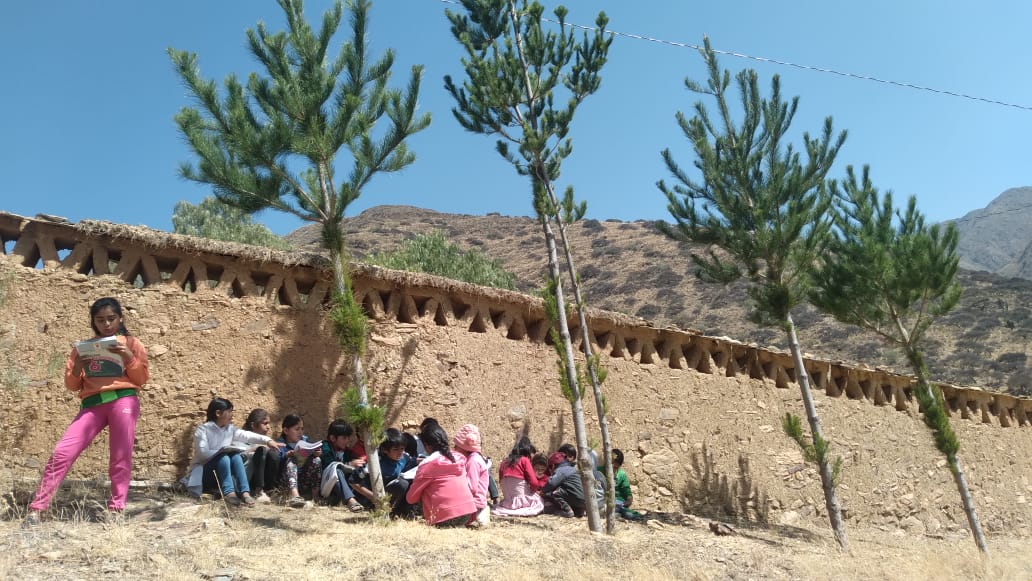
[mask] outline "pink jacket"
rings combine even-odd
[[[462,454],[453,451],[454,462],[437,452],[430,455],[418,466],[415,477],[406,495],[406,499],[410,504],[421,503],[424,517],[428,524],[432,525],[465,515],[473,514],[476,509],[465,472],[465,460]]]
[[[468,483],[469,488],[474,500],[474,504],[477,511],[484,508],[487,503],[489,484],[489,474],[487,462],[479,452],[474,452],[467,454],[460,452],[458,453],[465,456],[465,473]]]

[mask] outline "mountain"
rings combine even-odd
[[[954,221],[960,235],[958,250],[963,268],[992,272],[1007,277],[1015,276],[1032,280],[1032,227],[1032,186],[1007,189],[984,208],[970,212],[961,218]]]
[[[787,350],[784,334],[776,329],[759,327],[749,321],[746,292],[741,284],[725,287],[696,280],[685,252],[647,221],[583,220],[570,227],[573,250],[587,301],[591,306],[641,317],[658,326],[672,326]],[[929,368],[934,379],[958,385],[987,387],[1032,395],[1032,371],[1028,357],[1032,354],[1032,281],[1002,277],[986,272],[962,270],[959,278],[965,292],[958,308],[933,326],[926,345]],[[543,237],[536,221],[527,217],[457,215],[404,206],[378,206],[346,220],[347,242],[356,260],[375,252],[389,251],[418,234],[441,229],[453,243],[467,249],[477,248],[502,262],[507,270],[517,275],[519,290],[533,294],[541,287],[546,266]],[[899,352],[870,334],[842,325],[807,306],[795,314],[803,350],[816,356],[909,372]],[[286,237],[295,246],[318,245],[318,227],[307,225]]]

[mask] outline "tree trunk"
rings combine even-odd
[[[983,530],[977,515],[976,509],[964,473],[957,455],[953,455],[953,457],[948,459],[950,468],[962,500],[965,512],[974,537],[976,544],[981,552],[987,557],[989,554]]]
[[[377,504],[381,503],[385,497],[384,485],[380,469],[378,455],[378,449],[373,441],[373,436],[367,426],[359,426],[359,432],[367,453],[367,464],[372,490],[377,500]],[[330,249],[335,288],[342,295],[353,292],[342,249]],[[350,352],[353,384],[357,390],[359,399],[359,404],[365,407],[369,406],[369,400],[361,351]]]
[[[934,432],[941,430],[956,439],[946,414],[940,392],[928,382],[928,374],[922,353],[911,342],[910,335],[902,325],[901,321],[897,318],[896,323],[903,342],[902,346],[906,357],[909,361],[917,379],[917,390],[923,393],[923,398],[919,395],[918,400],[922,400],[925,424]],[[967,519],[977,546],[987,558],[989,554],[985,538],[969,488],[955,448],[940,449],[946,458],[962,501]],[[928,419],[933,410],[938,413],[932,414],[942,418],[943,426],[933,425]]]
[[[377,505],[382,504],[386,497],[383,479],[380,469],[378,443],[373,441],[373,435],[367,426],[363,426],[360,431],[367,454],[367,466],[370,479],[371,489],[376,498]],[[355,384],[358,391],[360,405],[369,406],[369,400],[362,359],[359,354],[352,354],[352,366]]]
[[[589,529],[593,532],[602,532],[600,517],[595,499],[595,480],[589,454],[581,393],[574,358],[574,351],[568,324],[558,262],[555,238],[547,216],[542,216],[541,220],[547,244],[549,273],[555,282],[555,291],[558,331],[565,355],[565,373],[571,390],[570,401],[578,453],[578,468],[580,472],[585,501],[585,508]]]
[[[786,326],[791,352],[796,369],[796,373],[807,418],[815,446],[819,440],[824,440],[810,386],[809,376],[805,369],[792,317],[790,313],[786,315]],[[826,457],[820,457],[818,461],[819,469],[830,523],[837,541],[843,550],[849,549],[848,541],[835,488],[832,471]]]
[[[601,385],[595,367],[590,364],[593,354],[590,331],[585,311],[585,305],[577,278],[577,274],[565,226],[557,212],[554,217],[557,223],[564,252],[578,315],[582,340],[582,350],[585,356],[587,370],[592,386],[602,441],[606,483],[605,488],[606,510],[605,508],[606,533],[610,535],[614,534],[616,521],[615,508],[615,476],[612,461],[612,443]],[[550,181],[548,187],[553,206],[558,209],[559,205]]]

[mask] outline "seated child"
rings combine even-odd
[[[623,517],[629,519],[636,519],[640,517],[638,513],[630,509],[633,499],[629,481],[626,473],[622,468],[624,461],[624,455],[622,451],[618,449],[612,449],[612,459],[614,472],[615,490],[615,501],[617,513]]]
[[[251,492],[257,502],[272,502],[266,491],[276,489],[279,485],[281,469],[280,465],[281,455],[278,451],[264,446],[259,446],[253,452],[244,454],[244,463],[247,471]],[[244,430],[268,436],[271,430],[271,421],[268,412],[261,408],[255,408],[249,413],[243,426]]]
[[[531,457],[536,451],[528,437],[524,436],[519,439],[506,459],[502,461],[499,471],[503,500],[493,508],[494,514],[502,516],[534,516],[540,514],[544,509],[542,498],[537,493],[547,482],[545,465],[538,467],[533,465]]]
[[[453,447],[456,453],[465,457],[465,472],[470,491],[473,496],[476,513],[466,525],[472,527],[479,527],[489,524],[490,507],[488,506],[489,484],[489,465],[481,452],[481,437],[478,428],[472,424],[466,424],[459,429],[453,437]]]
[[[281,437],[277,440],[283,444],[279,463],[281,467],[281,480],[289,490],[288,506],[301,509],[306,504],[301,492],[314,495],[318,487],[321,473],[321,450],[315,450],[310,457],[305,457],[298,453],[297,447],[300,442],[309,442],[308,438],[304,433],[304,421],[298,414],[287,414],[281,422]]]
[[[187,490],[198,496],[205,490],[219,490],[226,503],[232,506],[254,506],[255,500],[250,494],[250,488],[240,453],[250,445],[264,445],[277,449],[282,445],[267,436],[239,429],[232,425],[233,405],[228,399],[214,398],[207,407],[206,422],[196,429],[194,435],[194,455],[186,480]]]
[[[349,476],[354,476],[356,472],[364,471],[367,458],[364,447],[358,440],[353,427],[342,419],[336,419],[329,425],[326,438],[323,442],[322,455],[323,466],[320,490],[320,495],[332,504],[345,503],[352,512],[361,512],[363,507],[356,498],[349,481]]]
[[[542,489],[542,497],[554,503],[556,515],[566,517],[580,517],[584,515],[586,507],[585,495],[580,474],[568,457],[564,452],[558,451],[549,456],[549,463],[551,470],[551,477]],[[592,496],[597,504],[601,496],[600,476],[595,469],[595,490]]]
[[[535,474],[539,480],[547,480],[548,474],[548,458],[543,454],[534,454],[531,460],[531,463]]]
[[[394,428],[388,428],[385,432],[385,438],[379,447],[379,458],[382,478],[385,483],[385,490],[391,500],[391,518],[408,518],[412,516],[413,507],[406,501],[405,497],[412,481],[403,476],[404,473],[417,465],[417,461],[408,454],[406,450],[407,441],[402,432]]]
[[[406,495],[406,500],[411,504],[421,503],[424,517],[427,523],[434,526],[464,526],[476,512],[473,498],[465,475],[464,458],[461,454],[453,454],[450,449],[447,434],[439,425],[432,425],[420,432],[420,439],[429,455],[417,468],[415,477]]]

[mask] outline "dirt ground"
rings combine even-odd
[[[258,301],[162,287],[135,288],[113,277],[17,268],[0,261],[7,297],[2,307],[0,349],[5,370],[0,387],[0,445],[6,452],[0,487],[4,496],[0,574],[25,578],[91,578],[107,574],[149,578],[212,578],[267,579],[287,575],[305,578],[388,576],[403,578],[574,577],[741,579],[886,578],[1028,579],[1032,572],[1027,546],[1032,535],[1032,456],[1032,430],[954,418],[969,479],[994,558],[987,567],[977,555],[950,476],[915,411],[901,412],[866,401],[817,395],[817,405],[833,451],[844,463],[840,495],[854,552],[840,555],[828,529],[818,476],[779,428],[784,412],[802,414],[798,388],[778,389],[770,382],[604,357],[609,376],[605,386],[615,446],[624,449],[637,507],[656,513],[650,521],[623,525],[615,538],[594,539],[581,522],[544,518],[504,523],[485,531],[434,531],[413,522],[384,526],[324,508],[298,512],[275,506],[234,513],[167,493],[136,493],[130,523],[118,527],[91,522],[98,492],[70,488],[59,495],[59,506],[40,530],[22,531],[18,522],[43,463],[76,410],[76,401],[61,385],[61,366],[70,342],[89,335],[87,305],[100,296],[116,296],[127,308],[127,327],[149,347],[152,379],[141,394],[142,412],[134,461],[134,480],[172,482],[186,471],[193,430],[213,394],[231,398],[240,410],[265,406],[276,422],[288,412],[301,412],[314,439],[333,416],[340,388],[348,383],[343,360],[319,312],[303,313]],[[423,320],[413,323],[375,322],[367,362],[373,394],[388,410],[388,423],[405,428],[433,415],[450,431],[469,421],[480,425],[488,455],[501,459],[525,420],[539,449],[552,449],[573,438],[568,405],[559,394],[554,354],[550,346]],[[103,435],[78,459],[70,478],[95,480],[106,474],[107,444]],[[732,523],[740,534],[717,538],[706,527],[711,518]]]
[[[390,578],[395,579],[712,579],[965,579],[1024,580],[1032,577],[1032,560],[1025,541],[998,536],[990,539],[991,560],[982,560],[968,536],[958,533],[934,537],[902,532],[888,535],[869,526],[850,529],[851,551],[843,554],[825,531],[803,526],[739,526],[731,536],[714,536],[706,519],[679,513],[650,513],[640,522],[622,521],[613,537],[589,535],[583,520],[544,516],[525,519],[496,519],[482,530],[436,530],[418,522],[382,522],[338,508],[318,506],[298,510],[275,504],[249,509],[228,509],[218,502],[196,501],[167,491],[135,491],[131,494],[128,521],[116,525],[96,522],[103,490],[73,486],[56,518],[32,529],[20,528],[20,520],[0,520],[0,577],[21,580],[119,578],[160,579],[272,580],[290,578],[302,580]]]

